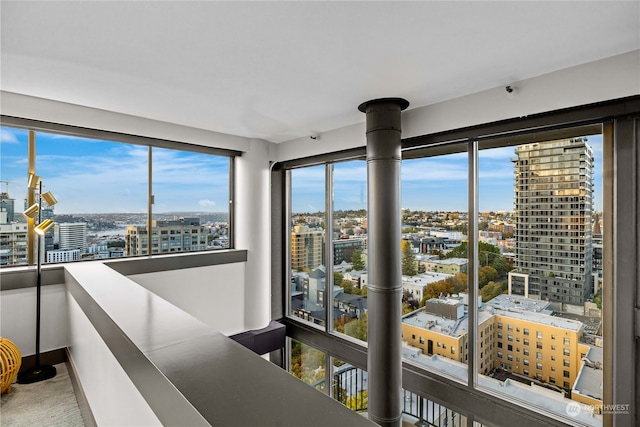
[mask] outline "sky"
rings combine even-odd
[[[36,132],[36,174],[42,177],[43,192],[51,191],[58,200],[55,210],[56,214],[91,213],[145,213],[147,209],[148,179],[148,148],[143,146]],[[221,212],[228,211],[229,159],[225,157],[163,149],[153,148],[153,193],[155,197],[154,213],[178,211]],[[16,200],[16,212],[26,196],[28,134],[25,130],[2,127],[0,137],[0,180],[9,182],[9,195]],[[7,190],[3,181],[2,191]]]
[[[37,132],[36,173],[42,177],[45,191],[51,190],[59,201],[55,208],[57,214],[84,213],[146,213],[148,148],[140,146]],[[227,211],[228,189],[228,159],[223,157],[153,148],[153,193],[155,197],[154,212],[186,211],[217,212]],[[467,153],[460,153],[431,158],[404,160],[401,167],[401,206],[412,210],[435,211],[467,211]],[[515,157],[514,146],[480,151],[479,162],[480,193],[479,205],[480,211],[511,211],[513,207],[514,167],[510,159]],[[19,207],[26,194],[27,160],[27,130],[2,127],[0,143],[0,180],[9,182],[9,193]],[[366,161],[360,160],[334,164],[334,210],[366,209]],[[294,213],[324,211],[324,166],[318,166],[292,170],[292,209]],[[595,210],[602,210],[602,137],[598,135],[587,138],[595,156],[594,179]]]
[[[401,166],[401,206],[412,210],[433,211],[467,211],[468,160],[466,152],[430,158],[404,160]],[[516,158],[515,147],[504,147],[488,150],[481,150],[479,154],[479,211],[512,211],[514,203],[514,165],[509,159]],[[334,164],[334,210],[366,209],[366,161],[361,160]],[[324,166],[292,170],[292,211],[296,213],[324,211]],[[587,137],[594,154],[594,210],[602,210],[602,141],[601,134]]]

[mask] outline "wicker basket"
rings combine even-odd
[[[11,393],[11,385],[15,380],[22,362],[20,352],[17,346],[13,342],[6,338],[0,337],[0,358],[1,366],[0,394]]]

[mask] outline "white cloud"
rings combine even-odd
[[[17,138],[14,133],[7,129],[0,129],[0,141],[3,143],[7,143],[16,144],[19,142]]]
[[[214,207],[216,206],[216,202],[212,200],[206,199],[202,199],[198,201],[198,203],[199,205],[205,207]]]

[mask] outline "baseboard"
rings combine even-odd
[[[66,362],[70,378],[76,397],[82,418],[85,426],[92,427],[97,427],[97,423],[92,412],[82,385],[78,380],[76,368],[72,357],[67,347],[65,350],[67,362]]]
[[[53,365],[66,362],[67,358],[66,349],[64,348],[48,351],[40,354],[40,365]],[[34,367],[35,367],[35,355],[28,356],[22,356],[22,363],[20,368],[20,372],[25,371]]]

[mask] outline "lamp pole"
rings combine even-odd
[[[41,277],[41,235],[36,229],[37,257],[36,301],[36,341],[35,366],[18,374],[18,383],[23,384],[29,384],[49,379],[55,377],[57,372],[55,367],[51,365],[41,365],[40,354],[40,340],[41,318],[41,286],[42,282]],[[42,182],[40,180],[38,194],[38,225],[42,224]]]

